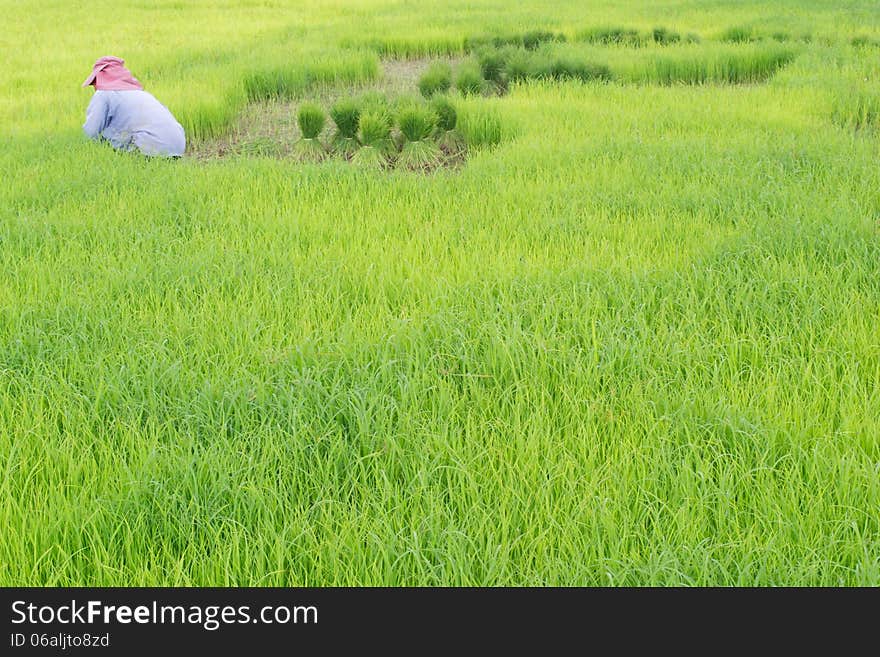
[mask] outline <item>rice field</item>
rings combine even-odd
[[[94,2],[85,7],[0,0],[8,24],[0,73],[0,541],[0,585],[190,586],[471,585],[877,586],[880,580],[880,16],[874,0],[639,1],[382,3],[377,0]],[[479,74],[479,94],[448,90],[469,152],[462,166],[430,171],[359,167],[336,155],[309,163],[293,157],[302,107],[327,111],[320,139],[330,140],[333,102],[374,89],[414,104],[421,75],[438,61]],[[117,54],[186,127],[189,155],[179,161],[147,159],[87,141],[80,130],[91,91],[79,87],[96,57]]]

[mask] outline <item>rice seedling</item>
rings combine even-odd
[[[478,62],[469,61],[460,65],[457,70],[455,84],[460,93],[465,96],[482,94],[485,90],[486,84],[482,76]]]
[[[651,79],[662,84],[671,84],[676,82],[693,83],[719,82],[729,84],[738,84],[764,82],[774,75],[778,70],[792,61],[795,56],[795,51],[782,47],[767,47],[746,52],[734,51],[721,51],[709,57],[677,57],[659,58],[655,63]]]
[[[355,99],[346,97],[335,102],[330,110],[330,116],[336,126],[336,131],[333,138],[333,147],[337,152],[345,157],[350,157],[358,148],[357,136],[361,107]]]
[[[541,55],[533,57],[529,65],[529,77],[560,80],[572,79],[587,82],[595,80],[609,80],[612,76],[610,69],[607,65],[586,61],[576,57],[561,55],[553,55],[549,53],[542,53]]]
[[[668,29],[664,27],[655,27],[652,31],[652,38],[655,43],[661,45],[667,45],[676,43],[680,41],[680,33]]]
[[[536,68],[533,63],[536,61],[536,56],[523,50],[517,50],[510,53],[506,59],[504,66],[504,74],[507,79],[508,83],[522,81],[532,77],[537,77]]]
[[[321,161],[326,155],[326,149],[319,137],[325,126],[326,118],[324,110],[317,104],[307,102],[300,105],[297,115],[297,121],[301,135],[301,139],[297,141],[294,147],[297,157],[304,161]]]
[[[546,43],[555,42],[563,42],[567,39],[564,34],[543,30],[532,30],[524,33],[521,38],[522,47],[528,50],[534,50]]]
[[[448,156],[462,152],[465,147],[464,139],[457,129],[457,112],[452,102],[445,96],[435,96],[431,103],[431,107],[437,115],[437,142],[440,149]]]
[[[388,114],[391,112],[390,102],[387,96],[382,92],[375,90],[371,90],[363,93],[356,99],[359,105],[362,113],[369,111],[373,111]]]
[[[758,40],[753,28],[746,26],[734,26],[725,30],[720,36],[720,40],[722,41],[734,43],[746,43]]]
[[[832,115],[834,122],[842,126],[856,130],[862,130],[871,128],[880,127],[880,90],[858,89],[847,87],[838,90],[834,97]]]
[[[384,169],[389,166],[391,154],[395,151],[391,138],[391,122],[387,113],[382,110],[371,109],[361,113],[358,135],[358,140],[361,146],[354,154],[351,159],[353,164],[370,168]]]
[[[448,92],[452,85],[452,70],[450,65],[445,62],[433,62],[422,75],[418,82],[418,89],[425,98],[429,98],[435,94]]]
[[[502,48],[494,47],[484,47],[475,54],[479,63],[481,78],[500,85],[505,80],[505,68],[508,60],[513,52],[517,52],[517,48],[507,47]]]
[[[432,108],[423,104],[409,104],[400,110],[397,115],[397,124],[404,141],[397,160],[398,166],[411,170],[418,171],[430,170],[437,166],[443,157],[438,145],[430,139],[437,129],[438,117]]]
[[[865,35],[857,35],[850,40],[851,45],[856,48],[863,48],[880,47],[880,38],[875,38]]]
[[[643,45],[643,40],[638,30],[630,28],[616,27],[593,27],[578,33],[577,40],[604,45],[639,46]]]

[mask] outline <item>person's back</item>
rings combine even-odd
[[[96,90],[88,108],[84,131],[90,139],[105,139],[115,148],[121,150],[138,150],[146,155],[179,156],[184,154],[186,144],[184,130],[168,109],[142,87],[124,66],[123,60],[113,57],[103,57],[96,62],[92,73],[82,86],[94,85]]]
[[[185,150],[185,137],[183,128],[160,102],[148,92],[140,90],[97,90],[88,107],[84,131],[92,140],[102,137],[118,150],[132,150],[136,148],[146,155],[181,156]]]

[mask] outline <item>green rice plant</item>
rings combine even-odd
[[[251,71],[244,76],[243,85],[247,98],[252,101],[275,99],[289,99],[317,85],[360,82],[377,79],[379,70],[378,61],[374,54],[361,52],[355,55],[318,57],[310,61],[309,65],[272,66]]]
[[[482,76],[478,62],[469,61],[460,65],[456,73],[456,86],[460,93],[465,96],[482,94],[485,90],[486,84]]]
[[[516,135],[516,131],[513,126],[502,121],[496,109],[481,103],[470,102],[458,107],[456,129],[461,135],[468,148],[477,148],[494,147]]]
[[[529,77],[560,80],[574,79],[586,82],[596,80],[609,80],[613,77],[611,71],[607,65],[585,61],[571,55],[562,55],[552,56],[544,54],[533,58],[530,64]]]
[[[421,93],[424,97],[429,98],[435,94],[440,93],[446,93],[451,88],[452,82],[452,73],[451,66],[445,62],[433,62],[422,75],[418,82],[418,87]]]
[[[294,146],[295,154],[304,161],[317,161],[323,159],[326,154],[326,149],[319,139],[320,134],[325,126],[326,118],[323,108],[313,103],[307,102],[300,105],[297,115],[297,121],[302,137]]]
[[[664,85],[679,84],[703,84],[710,83],[739,84],[765,82],[773,76],[778,70],[792,61],[796,54],[795,50],[774,44],[770,46],[753,46],[745,49],[741,45],[723,47],[710,51],[681,51],[660,54],[648,61],[644,67],[630,74],[633,81],[651,82]]]
[[[371,111],[380,111],[390,115],[390,102],[387,96],[378,90],[369,90],[360,95],[357,99],[362,114]]]
[[[832,115],[833,121],[839,125],[856,130],[861,130],[880,127],[880,90],[858,89],[848,86],[838,90],[834,97]]]
[[[652,37],[654,42],[660,45],[667,45],[676,43],[680,41],[680,33],[668,29],[664,27],[655,27],[652,31]]]
[[[504,78],[506,64],[512,53],[520,51],[510,46],[501,48],[493,46],[489,46],[481,49],[475,54],[479,63],[482,78],[491,82],[500,83]]]
[[[776,31],[771,34],[771,39],[782,44],[791,40],[791,35],[786,32]]]
[[[699,34],[692,32],[690,32],[685,35],[684,40],[683,38],[684,43],[691,44],[699,44],[702,40]]]
[[[358,140],[361,146],[354,154],[351,159],[353,164],[373,168],[384,168],[389,165],[390,157],[394,150],[391,138],[391,124],[388,114],[382,110],[369,110],[361,114],[358,135]]]
[[[365,40],[348,38],[342,40],[342,45],[354,48],[366,48],[383,57],[399,59],[416,59],[430,57],[446,56],[460,54],[466,50],[465,40],[453,35],[434,35],[417,38],[381,37],[369,38]]]
[[[314,103],[307,102],[300,105],[297,115],[297,121],[301,134],[304,139],[317,139],[325,125],[326,117],[323,108]]]
[[[567,39],[564,34],[543,30],[531,30],[522,34],[521,41],[523,47],[527,50],[534,50],[545,43],[556,42],[563,42]]]
[[[514,50],[508,57],[505,63],[504,74],[508,82],[515,82],[524,80],[534,76],[535,67],[534,62],[538,55],[527,52],[523,50]]]
[[[576,40],[603,45],[642,46],[642,39],[637,29],[618,27],[593,27],[579,32]]]
[[[533,50],[547,43],[567,41],[565,34],[544,30],[533,30],[523,33],[514,33],[503,35],[479,35],[467,37],[464,41],[464,50],[474,52],[488,46],[496,48],[511,47]]]
[[[330,116],[337,127],[333,139],[333,148],[345,157],[352,155],[357,149],[357,135],[361,108],[359,103],[353,98],[346,97],[336,101],[330,110]]]
[[[857,35],[850,40],[850,44],[855,48],[859,48],[880,47],[880,39],[875,38],[865,35]]]
[[[461,134],[456,128],[457,124],[457,112],[452,102],[446,96],[437,96],[431,101],[431,106],[437,116],[437,140],[439,148],[447,155],[460,152],[464,149],[465,145],[464,139]]]
[[[437,128],[441,131],[449,131],[455,129],[457,121],[457,113],[454,105],[447,96],[435,96],[431,102],[431,106],[437,117]]]
[[[430,140],[438,126],[438,116],[433,109],[423,104],[410,104],[398,111],[397,124],[404,141],[397,162],[399,166],[412,170],[429,170],[437,166],[442,158],[442,153],[437,144]]]
[[[729,28],[728,28],[720,35],[719,40],[724,42],[739,43],[744,43],[756,41],[757,37],[752,27],[744,26],[734,26]]]

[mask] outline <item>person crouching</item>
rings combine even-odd
[[[105,140],[118,150],[127,151],[138,150],[146,156],[178,157],[184,155],[186,144],[184,130],[168,109],[151,94],[143,90],[143,86],[124,65],[124,60],[110,55],[96,60],[91,73],[82,86],[95,86],[95,92],[88,106],[83,130],[91,140]]]

